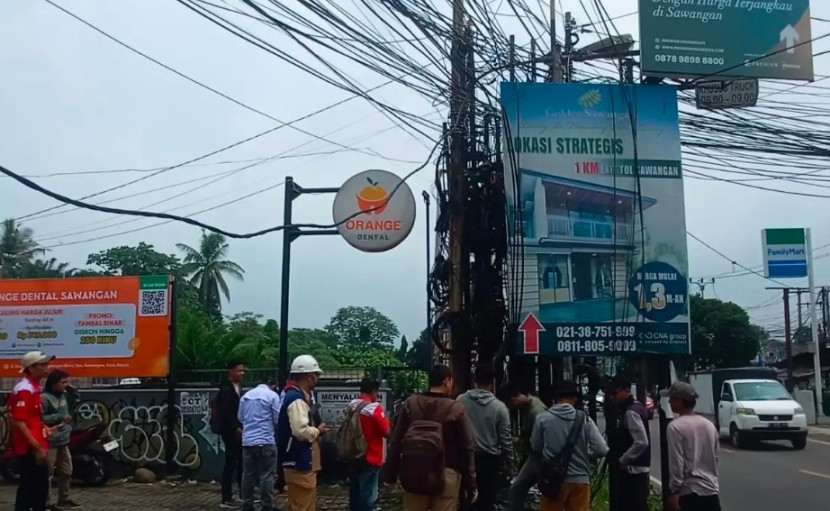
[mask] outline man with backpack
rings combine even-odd
[[[380,382],[371,378],[364,378],[360,385],[360,397],[349,403],[346,416],[338,432],[337,444],[338,452],[342,460],[350,463],[350,511],[374,511],[378,497],[378,487],[380,471],[384,461],[384,439],[388,437],[390,432],[389,423],[382,406],[378,401],[380,393]]]
[[[234,474],[240,493],[243,470],[242,463],[242,425],[238,418],[239,404],[242,391],[242,383],[245,372],[245,367],[240,361],[232,360],[227,363],[228,377],[221,385],[213,408],[211,412],[211,427],[214,432],[220,435],[225,449],[225,461],[222,475],[221,486],[222,495],[220,507],[224,509],[234,509],[241,506],[241,502],[234,498],[233,488]]]
[[[476,476],[477,475],[476,485],[479,491],[478,501],[471,507],[475,511],[491,511],[495,505],[499,489],[503,486],[505,473],[508,477],[512,475],[512,440],[509,413],[505,404],[498,400],[493,393],[495,384],[495,372],[492,367],[483,365],[476,368],[474,376],[474,388],[460,395],[457,400],[463,405],[470,419],[474,435]]]
[[[403,404],[396,419],[396,424],[389,444],[387,468],[385,479],[387,483],[394,484],[399,480],[405,492],[403,503],[403,511],[456,511],[462,491],[470,502],[475,502],[477,498],[473,435],[469,419],[463,406],[450,396],[453,378],[449,367],[437,364],[429,373],[429,392],[409,397]]]
[[[631,381],[622,377],[617,377],[612,382],[609,389],[614,404],[621,415],[616,427],[611,432],[609,442],[612,448],[611,466],[619,475],[617,487],[618,491],[617,497],[621,505],[620,509],[626,511],[646,511],[648,507],[648,498],[650,491],[650,468],[651,456],[648,415],[644,405],[635,399],[631,391]]]
[[[540,511],[590,511],[590,474],[592,470],[592,460],[604,457],[608,452],[608,447],[592,420],[582,411],[576,410],[574,406],[581,395],[575,383],[568,381],[558,381],[554,386],[554,405],[548,411],[537,416],[531,438],[531,447],[534,453],[542,456],[542,464],[540,468],[539,488],[542,493]]]

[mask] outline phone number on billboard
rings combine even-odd
[[[633,340],[575,340],[563,341],[561,340],[557,342],[557,350],[561,353],[567,353],[571,352],[578,353],[592,353],[615,352],[635,352],[637,349],[637,342]]]
[[[635,326],[558,326],[555,332],[557,339],[566,339],[579,338],[583,339],[610,338],[633,338],[636,334],[636,330]]]
[[[725,61],[723,58],[713,57],[685,56],[658,54],[654,57],[655,62],[668,63],[695,64],[702,65],[716,65],[720,66],[724,65]]]

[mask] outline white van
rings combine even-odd
[[[724,381],[722,388],[717,413],[717,425],[721,435],[728,436],[735,447],[742,448],[754,441],[767,440],[790,440],[795,450],[805,449],[808,429],[806,416],[802,407],[794,400],[781,383],[775,380],[759,379],[736,379]]]

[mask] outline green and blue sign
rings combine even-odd
[[[782,229],[766,229],[762,231],[762,239],[765,276],[769,278],[802,278],[808,276],[808,251],[806,230],[802,228],[784,228]]]
[[[644,75],[675,77],[734,77],[803,80],[813,81],[812,37],[809,0],[640,0],[641,67]]]
[[[503,83],[500,90],[505,119],[505,185],[511,233],[523,242],[523,255],[511,272],[522,297],[513,304],[522,308],[514,354],[554,355],[689,354],[688,267],[680,138],[676,87],[664,86],[558,83]]]

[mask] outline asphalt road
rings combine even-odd
[[[808,446],[802,451],[794,451],[789,442],[762,442],[759,446],[744,450],[735,449],[726,439],[721,439],[719,474],[722,506],[725,511],[748,511],[771,510],[781,511],[830,509],[830,436],[811,435],[808,439]],[[652,476],[659,480],[660,474],[659,431],[656,419],[651,425],[652,439]]]

